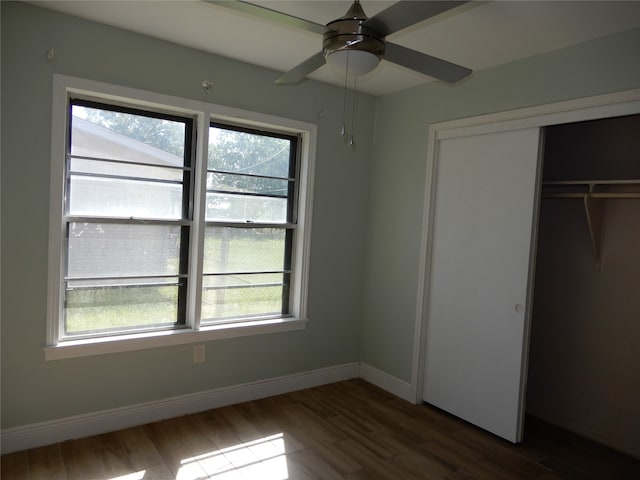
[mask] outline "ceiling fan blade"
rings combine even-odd
[[[449,83],[455,83],[470,74],[472,70],[432,56],[399,45],[387,42],[385,46],[385,50],[384,59],[397,64]]]
[[[243,1],[237,0],[204,0],[205,2],[229,8],[238,11],[276,22],[282,25],[288,26],[304,30],[318,34],[323,35],[326,30],[324,25],[319,24],[264,7]]]
[[[297,83],[304,79],[308,75],[325,64],[326,62],[323,52],[319,52],[314,55],[287,72],[282,76],[276,80],[275,84],[292,84]]]
[[[397,2],[381,12],[366,20],[363,25],[384,37],[417,23],[463,4],[468,3],[469,0],[457,1],[426,1],[404,0]]]

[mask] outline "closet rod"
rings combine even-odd
[[[612,199],[640,199],[640,192],[596,192],[586,193],[588,192],[580,193],[567,192],[565,193],[543,193],[542,198],[582,198],[587,197],[591,198]]]

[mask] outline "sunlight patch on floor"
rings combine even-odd
[[[200,480],[204,479],[219,480],[285,480],[289,478],[285,449],[284,434],[280,433],[270,436],[199,455],[183,460],[175,480]]]
[[[113,477],[107,480],[144,480],[146,470],[143,470],[135,472],[116,477]]]

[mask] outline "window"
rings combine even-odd
[[[56,75],[54,80],[48,340],[47,359],[96,354],[250,334],[303,328],[306,320],[306,289],[308,268],[312,159],[315,129],[312,125],[94,82]]]
[[[207,175],[206,214],[203,273],[203,288],[201,317],[203,323],[264,316],[289,316],[289,289],[291,273],[292,241],[296,225],[295,211],[297,186],[297,137],[256,131],[212,123],[210,127]]]
[[[172,328],[185,325],[186,297],[192,193],[191,177],[193,119],[158,114],[69,98],[67,150],[65,172],[63,228],[65,232],[64,257],[62,338],[73,338],[142,330]]]

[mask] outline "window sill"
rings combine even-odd
[[[307,320],[294,318],[281,318],[265,320],[203,327],[199,330],[173,330],[140,334],[123,335],[77,340],[64,341],[54,346],[45,346],[44,351],[46,361],[107,354],[202,342],[238,337],[305,329]]]

